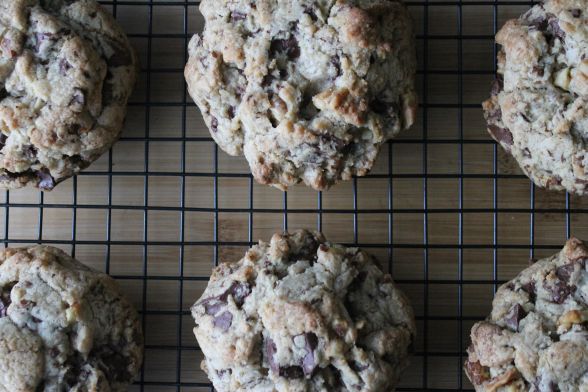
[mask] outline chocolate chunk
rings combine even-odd
[[[569,286],[564,282],[560,280],[556,280],[550,283],[546,282],[543,283],[543,287],[550,293],[551,297],[551,301],[558,304],[562,304],[576,289],[576,286]]]
[[[278,373],[279,371],[279,365],[275,362],[274,357],[277,351],[277,348],[275,344],[272,339],[268,337],[268,338],[265,339],[264,344],[264,350],[266,359],[270,368],[273,372]]]
[[[218,121],[216,117],[212,116],[211,115],[210,126],[212,131],[216,133],[218,129]]]
[[[233,316],[229,311],[225,311],[218,316],[214,317],[213,323],[215,327],[220,329],[225,332],[229,329],[232,324]]]
[[[536,298],[536,289],[534,280],[529,282],[521,285],[521,289],[524,291],[528,293],[530,301],[534,302]]]
[[[526,315],[526,312],[520,304],[514,304],[511,308],[506,316],[505,315],[504,321],[505,325],[514,331],[518,331],[519,323]]]
[[[233,119],[235,116],[235,108],[232,106],[230,106],[227,110],[227,114],[230,119]]]
[[[275,39],[271,41],[270,48],[270,54],[273,58],[278,53],[285,53],[290,60],[294,60],[300,56],[300,50],[297,39],[295,37],[291,37],[287,39]]]
[[[296,366],[294,365],[295,366],[281,367],[279,369],[279,375],[286,378],[291,379],[303,378],[304,376],[303,370],[300,366]]]
[[[513,143],[513,138],[512,134],[508,129],[502,128],[494,124],[488,124],[488,128],[489,132],[492,136],[497,142],[506,144],[507,146],[511,146]]]
[[[36,177],[39,179],[38,186],[40,189],[45,190],[51,190],[53,189],[55,185],[55,181],[48,171],[44,170],[37,170],[35,173]]]
[[[544,69],[543,67],[535,66],[533,68],[533,72],[539,76],[539,77],[543,77],[544,75]]]
[[[580,9],[571,9],[570,12],[573,17],[576,18],[580,17],[582,14],[582,10]]]
[[[5,98],[9,96],[9,95],[6,89],[5,88],[1,88],[0,91],[0,100],[3,100]]]
[[[7,136],[1,133],[0,134],[0,149],[2,149],[4,147],[7,140]]]
[[[262,87],[268,87],[272,83],[275,78],[273,75],[269,74],[263,77],[261,84]]]
[[[313,22],[315,22],[319,19],[318,18],[314,10],[314,9],[309,6],[304,6],[304,10],[306,14],[308,14]]]
[[[208,303],[204,305],[205,309],[205,313],[209,315],[216,315],[219,311],[225,307],[225,303],[219,302],[215,302],[213,303]]]
[[[546,18],[542,17],[541,17],[530,22],[532,27],[540,31],[544,31],[547,29],[548,23]]]
[[[491,95],[494,96],[498,95],[502,91],[504,87],[503,76],[499,74],[498,74],[492,84],[491,89]]]
[[[464,365],[466,373],[474,385],[480,385],[486,381],[490,379],[490,375],[488,369],[480,364],[480,362],[474,362],[466,361]]]
[[[566,34],[561,28],[559,25],[557,18],[554,17],[549,20],[549,26],[550,26],[554,36],[563,40],[565,38]]]
[[[575,267],[575,266],[576,265],[574,263],[563,265],[556,269],[556,275],[562,282],[569,283],[571,276],[574,271]]]
[[[304,333],[305,343],[305,348],[307,352],[302,361],[302,368],[305,375],[309,375],[313,373],[317,365],[314,359],[314,352],[318,345],[318,337],[313,333]]]
[[[71,64],[65,59],[61,59],[59,62],[59,66],[60,74],[63,76],[67,76],[68,71],[72,68]]]
[[[247,19],[246,18],[246,15],[240,12],[235,11],[231,12],[231,20],[234,22]]]

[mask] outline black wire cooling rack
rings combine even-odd
[[[47,193],[28,190],[7,191],[0,206],[4,217],[4,245],[44,242],[65,248],[80,260],[115,276],[141,312],[146,338],[146,361],[133,391],[202,391],[212,389],[198,366],[202,356],[191,333],[192,321],[188,309],[204,288],[213,263],[237,259],[257,239],[268,240],[274,230],[309,227],[324,231],[332,241],[359,245],[376,254],[411,298],[416,311],[419,333],[411,363],[399,391],[448,391],[472,389],[461,370],[470,326],[489,312],[493,291],[526,265],[527,258],[552,253],[572,234],[582,237],[588,230],[585,217],[588,207],[580,198],[535,189],[485,133],[479,102],[486,98],[495,70],[496,47],[492,41],[499,25],[525,11],[532,3],[509,1],[420,1],[407,3],[414,18],[419,59],[418,79],[420,100],[419,123],[383,148],[378,164],[371,174],[318,194],[300,185],[287,193],[255,184],[241,158],[229,158],[212,143],[196,108],[186,92],[182,74],[189,38],[202,27],[197,1],[101,1],[124,26],[142,58],[142,75],[130,104],[126,129],[120,142],[108,154],[83,173]]]

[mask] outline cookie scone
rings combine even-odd
[[[121,294],[114,280],[104,274],[91,270],[58,249],[46,246],[36,246],[31,248],[7,249],[0,251],[0,359],[0,391],[68,391],[125,392],[141,366],[143,353],[141,327],[137,313]]]
[[[588,249],[582,241],[572,237],[559,253],[536,262],[522,272],[514,279],[499,288],[494,298],[492,312],[487,320],[474,325],[471,331],[472,343],[468,350],[469,357],[465,364],[465,372],[478,392],[489,391],[579,392],[588,391],[588,274],[587,269]]]
[[[16,188],[31,184],[48,191],[58,183],[80,171],[95,160],[117,140],[123,125],[127,101],[135,84],[137,60],[126,36],[113,17],[94,0],[67,1],[63,0],[42,1],[38,0],[0,0],[0,187]]]
[[[193,37],[189,45],[189,60],[184,71],[190,94],[200,109],[213,138],[223,150],[232,155],[244,154],[257,181],[284,189],[301,181],[318,190],[325,189],[342,179],[349,179],[353,175],[365,175],[373,165],[381,145],[414,122],[417,108],[414,84],[416,60],[411,19],[406,9],[399,1],[379,0],[305,0],[297,1],[275,0],[246,1],[240,0],[202,0],[200,8],[205,20],[204,33]]]
[[[556,190],[564,190],[581,195],[588,192],[588,0],[548,0],[544,3],[535,6],[518,19],[508,21],[496,36],[496,42],[502,46],[498,56],[498,77],[493,86],[490,99],[483,103],[489,133],[508,152],[515,158],[526,175],[538,186]]]
[[[205,357],[201,365],[218,391],[393,391],[407,363],[408,349],[415,336],[413,312],[405,296],[396,286],[389,275],[382,272],[371,256],[356,248],[347,248],[327,242],[321,234],[307,231],[297,231],[290,234],[275,234],[269,243],[262,242],[251,248],[239,262],[232,264],[221,264],[214,270],[208,286],[200,299],[191,309],[196,323],[194,332]]]

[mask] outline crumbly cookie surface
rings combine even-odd
[[[395,285],[390,276],[383,273],[368,254],[356,248],[347,248],[327,242],[320,234],[306,231],[298,231],[291,234],[275,234],[269,243],[262,242],[251,248],[238,263],[219,265],[213,272],[208,287],[192,308],[192,314],[196,322],[194,332],[205,357],[202,366],[218,391],[392,391],[407,363],[407,350],[414,338],[415,328],[412,310],[406,298]]]
[[[135,82],[137,60],[125,34],[113,18],[94,0],[68,1],[64,0],[0,0],[0,187],[15,188],[30,184],[47,190],[91,164],[118,139],[123,123],[127,102]]]
[[[125,391],[137,373],[142,361],[142,334],[138,315],[127,300],[123,298],[114,280],[104,274],[91,270],[58,249],[45,246],[36,246],[31,248],[7,249],[0,252],[0,359],[0,392],[29,391],[73,391],[100,392]]]
[[[498,56],[498,78],[493,86],[490,99],[483,103],[489,133],[508,152],[515,158],[525,173],[538,186],[556,190],[566,190],[580,195],[588,193],[588,154],[586,145],[588,141],[588,26],[588,0],[548,0],[544,4],[536,5],[518,19],[508,21],[496,36],[496,42],[503,46]]]
[[[353,175],[365,175],[371,168],[382,144],[413,123],[416,113],[416,97],[414,87],[416,63],[411,20],[405,7],[398,1],[376,0],[304,0],[300,1],[264,0],[253,2],[242,0],[203,0],[200,7],[206,23],[203,34],[194,36],[189,45],[189,59],[185,71],[189,92],[199,107],[214,139],[223,150],[232,155],[244,154],[257,181],[284,189],[301,181],[316,189],[325,189],[342,179],[348,179]]]
[[[576,392],[588,391],[588,332],[586,328],[588,321],[588,273],[587,269],[588,249],[582,241],[572,237],[558,254],[538,261],[523,271],[514,279],[499,288],[494,298],[492,312],[487,320],[474,325],[471,331],[472,344],[468,350],[469,357],[464,366],[465,372],[478,391],[491,391]]]

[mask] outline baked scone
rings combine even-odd
[[[523,271],[514,279],[500,287],[495,296],[491,314],[487,320],[475,324],[471,331],[472,343],[468,350],[469,357],[464,366],[466,373],[478,392],[502,391],[567,392],[577,392],[588,391],[588,274],[587,269],[588,249],[582,241],[572,238],[565,245],[562,251],[550,257],[538,261]]]
[[[395,285],[390,276],[382,272],[372,257],[357,248],[347,248],[327,242],[321,234],[307,231],[297,231],[290,234],[275,234],[269,243],[262,242],[251,248],[238,263],[219,265],[213,272],[207,288],[192,310],[196,325],[194,333],[205,356],[202,366],[218,391],[392,391],[407,363],[408,348],[415,336],[413,312],[405,296]]]
[[[556,190],[564,190],[581,195],[588,193],[588,110],[588,0],[547,0],[544,4],[536,5],[518,19],[508,21],[496,36],[496,42],[503,46],[498,55],[498,77],[493,86],[490,99],[483,103],[489,133],[519,164],[526,175],[538,186]]]
[[[77,173],[95,160],[117,140],[123,125],[127,101],[135,84],[137,60],[126,36],[113,17],[94,0],[67,1],[63,0],[0,0],[0,187],[16,188],[31,184],[48,191],[58,183]]]
[[[46,246],[37,246],[29,248],[9,249],[0,250],[0,359],[0,392],[31,391],[49,391],[124,392],[142,364],[142,334],[138,315],[131,305],[121,294],[114,280],[104,274],[91,270],[58,249]]]
[[[373,165],[381,145],[414,122],[417,108],[414,81],[416,68],[415,49],[411,20],[406,8],[398,1],[380,0],[300,0],[261,0],[253,2],[238,0],[202,0],[200,8],[205,20],[204,33],[193,37],[189,45],[189,60],[184,70],[189,92],[200,109],[213,138],[223,150],[232,155],[244,154],[257,181],[284,189],[301,181],[318,190],[323,190],[342,179],[349,179],[353,175],[365,175]]]

